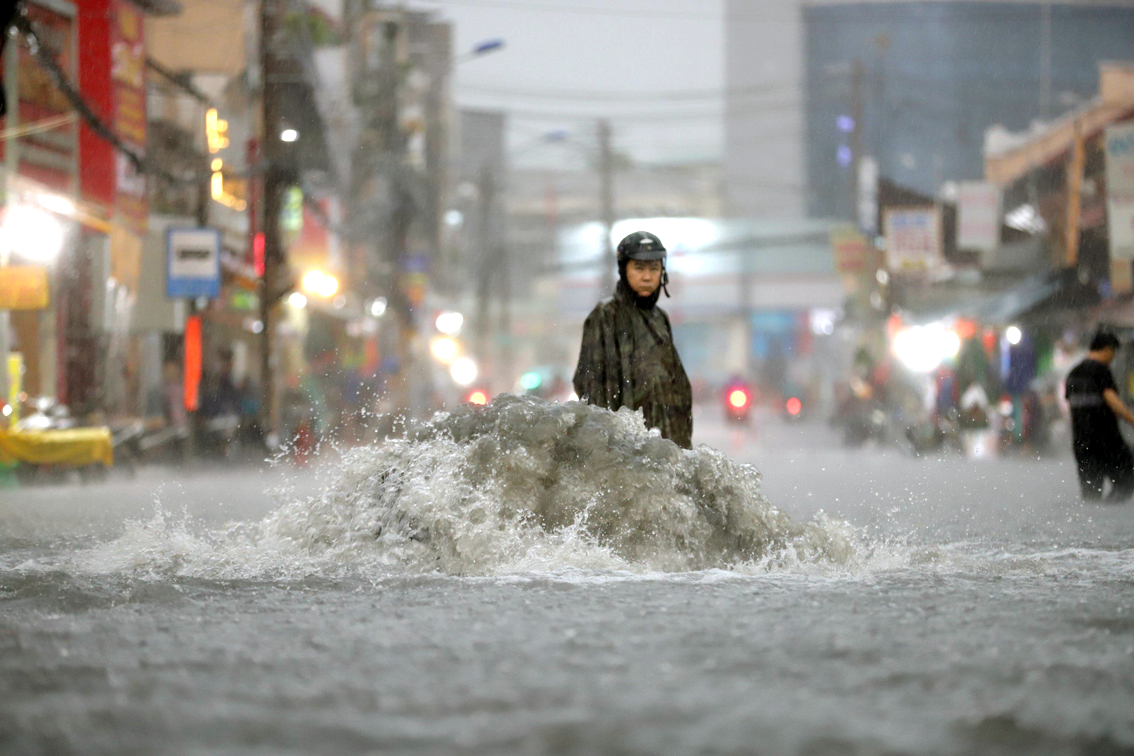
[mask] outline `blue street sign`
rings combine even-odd
[[[212,228],[169,228],[166,234],[166,293],[168,298],[218,298],[220,291],[221,267],[221,232]]]

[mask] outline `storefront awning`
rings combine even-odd
[[[1091,285],[1083,283],[1074,269],[1063,269],[1031,277],[1012,288],[983,300],[960,314],[986,324],[1007,325],[1030,316],[1034,316],[1046,311],[1061,309],[1084,309],[1097,305],[1100,299],[1097,289]]]

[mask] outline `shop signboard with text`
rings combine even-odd
[[[219,230],[211,228],[170,228],[166,234],[166,254],[167,266],[166,293],[169,298],[218,298],[220,291],[221,263],[221,235]]]
[[[0,310],[43,310],[49,306],[49,285],[47,268],[40,266],[2,266],[0,270]]]
[[[924,207],[892,208],[885,211],[883,222],[887,264],[890,270],[897,273],[924,273],[943,266],[942,240],[940,214],[935,206]]]
[[[146,109],[145,54],[143,31],[144,17],[138,8],[125,0],[114,0],[114,22],[112,32],[111,63],[114,109],[114,123],[116,134],[138,154],[144,154],[146,142]],[[134,235],[144,236],[148,216],[146,179],[127,156],[119,152],[116,157],[117,208]]]
[[[1001,226],[1001,201],[998,188],[990,183],[976,181],[960,183],[958,189],[957,249],[976,251],[985,254],[994,253],[999,246]]]
[[[1134,122],[1107,128],[1105,137],[1106,147],[1106,176],[1108,215],[1108,229],[1110,241],[1110,254],[1112,259],[1134,260]]]

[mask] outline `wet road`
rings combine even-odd
[[[329,486],[313,472],[213,474],[165,480],[149,470],[135,482],[0,494],[0,753],[798,753],[1129,753],[1134,744],[1134,507],[1079,504],[1069,460],[976,462],[908,458],[878,450],[844,451],[819,427],[769,423],[733,453],[764,471],[764,494],[798,521],[820,510],[863,530],[853,559],[667,573],[553,561],[571,553],[561,544],[544,561],[473,578],[359,561],[340,570],[318,563],[280,574],[278,552],[245,542],[223,523],[259,521],[281,504]],[[701,438],[729,450],[731,432],[703,420]]]

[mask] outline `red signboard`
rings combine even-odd
[[[118,137],[138,154],[143,154],[146,141],[145,56],[143,33],[143,14],[127,0],[113,0],[114,19],[111,48],[111,71],[115,109],[114,127]],[[117,208],[122,217],[137,235],[145,234],[148,215],[145,175],[139,173],[126,155],[119,152],[116,157]]]
[[[110,11],[111,0],[79,0],[78,56],[79,60],[78,81],[81,95],[97,116],[110,125],[114,119],[114,95],[111,80],[111,43],[112,19]],[[100,206],[109,216],[115,202],[116,186],[115,151],[111,144],[98,136],[86,122],[82,122],[79,134],[80,168],[80,190],[83,201]]]
[[[18,45],[19,57],[17,76],[19,96],[12,109],[15,117],[2,121],[5,128],[17,124],[30,130],[15,141],[19,156],[19,173],[63,193],[70,191],[75,173],[76,139],[76,124],[67,117],[73,112],[70,103],[54,83],[50,75],[34,58],[25,45]],[[33,23],[45,48],[54,54],[61,68],[68,73],[74,72],[73,18],[30,1],[23,6],[28,18]]]
[[[183,339],[184,359],[183,391],[185,408],[192,413],[199,409],[200,385],[202,374],[202,326],[200,316],[194,315],[186,319]]]

